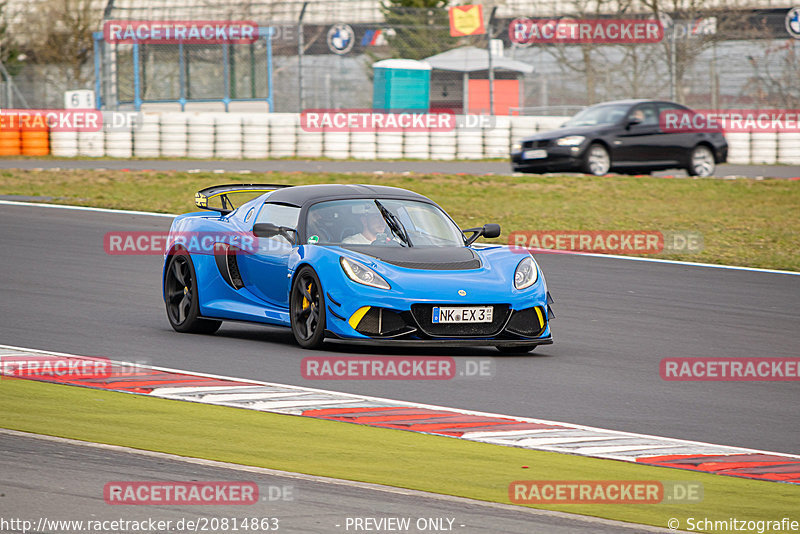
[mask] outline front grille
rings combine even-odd
[[[412,304],[411,311],[414,319],[425,334],[434,337],[492,337],[498,334],[506,322],[509,312],[509,306],[505,304],[493,304],[493,321],[489,323],[452,323],[436,324],[432,322],[434,306],[458,307],[467,305],[440,304]],[[471,304],[467,306],[486,306],[490,304]]]
[[[356,332],[373,337],[394,337],[413,332],[415,328],[407,324],[400,313],[387,309],[375,307],[371,307],[369,311],[365,314],[356,327]]]
[[[527,337],[535,337],[540,335],[545,330],[547,313],[542,307],[538,307],[542,318],[540,322],[539,316],[536,312],[536,308],[530,308],[519,310],[513,312],[511,318],[506,327],[507,332]]]
[[[543,148],[549,146],[551,140],[534,140],[532,141],[527,141],[523,142],[522,147],[526,149],[533,148]]]
[[[471,260],[456,262],[440,262],[436,263],[426,262],[402,262],[398,261],[386,262],[398,266],[411,269],[430,270],[467,270],[478,269],[482,266],[481,261],[477,258]]]

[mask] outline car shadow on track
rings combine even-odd
[[[227,322],[212,336],[255,341],[276,345],[284,349],[290,347],[305,355],[310,355],[327,353],[360,355],[361,354],[395,356],[436,356],[469,357],[479,356],[483,357],[514,358],[548,358],[553,356],[547,353],[549,346],[539,347],[526,354],[509,354],[501,353],[492,347],[466,347],[406,346],[398,346],[327,340],[320,351],[306,351],[297,345],[289,328],[267,326],[253,326],[242,323]]]

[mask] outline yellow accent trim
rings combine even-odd
[[[270,189],[264,188],[266,189],[250,189],[228,190],[224,190],[211,195],[207,195],[197,192],[195,196],[195,202],[197,207],[206,208],[210,199],[229,194],[242,193],[262,193],[275,191],[274,187]]]
[[[353,329],[356,329],[358,325],[364,316],[371,308],[370,306],[363,306],[356,311],[350,318],[348,322]]]
[[[241,193],[255,193],[259,192],[261,193],[275,191],[275,189],[242,189],[238,190],[224,190],[206,197],[209,199],[214,198],[223,195]]]
[[[536,312],[539,320],[540,327],[544,327],[544,321],[542,312],[540,308],[541,307],[535,307]]]

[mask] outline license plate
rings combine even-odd
[[[493,319],[493,309],[490,305],[485,307],[434,307],[432,321],[435,324],[448,323],[490,323]]]
[[[523,152],[523,159],[540,159],[547,158],[547,151],[544,149],[538,149],[534,150],[527,150]]]

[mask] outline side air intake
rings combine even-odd
[[[237,254],[241,251],[237,247],[224,243],[217,242],[214,246],[215,261],[221,276],[230,286],[237,290],[243,288],[244,284],[238,267]]]

